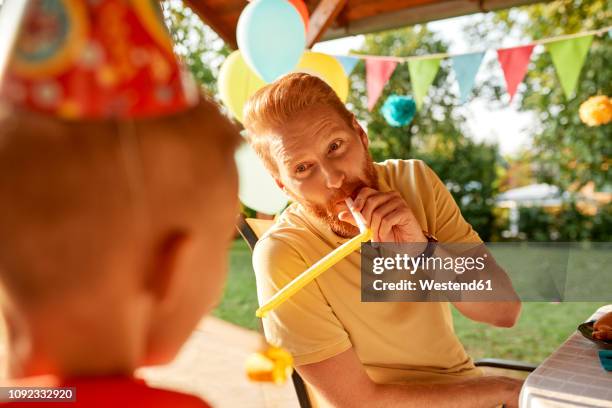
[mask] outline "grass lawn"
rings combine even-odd
[[[476,359],[487,357],[514,359],[528,362],[539,363],[563,342],[575,329],[578,324],[586,319],[599,307],[606,303],[524,303],[520,320],[516,326],[510,329],[500,329],[470,321],[454,311],[456,332],[472,357]],[[256,330],[260,325],[254,315],[257,305],[255,280],[251,265],[251,254],[247,245],[241,240],[235,240],[230,253],[230,270],[227,284],[222,302],[214,312],[215,316],[244,327]]]
[[[255,278],[251,261],[251,251],[243,239],[238,239],[234,241],[230,251],[228,277],[222,300],[220,304],[212,314],[222,319],[246,328],[256,330],[260,327],[259,319],[255,317],[255,311],[258,306],[257,299]]]

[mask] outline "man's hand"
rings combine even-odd
[[[372,242],[416,243],[421,242],[427,242],[420,225],[405,201],[399,193],[394,191],[384,193],[364,186],[359,192],[354,201],[356,210],[361,212],[365,220],[367,225],[372,231],[373,235]],[[339,220],[356,225],[355,221],[349,211],[343,211],[339,213]]]

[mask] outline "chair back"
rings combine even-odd
[[[236,228],[240,234],[247,243],[252,252],[259,238],[274,224],[275,220],[267,220],[251,218],[246,218],[243,214],[239,214],[236,221]]]
[[[274,224],[274,220],[266,220],[250,218],[246,218],[243,214],[240,213],[236,221],[236,228],[248,245],[252,252],[259,238]],[[312,406],[306,386],[303,380],[294,368],[292,375],[292,379],[298,400],[301,408],[312,408]]]

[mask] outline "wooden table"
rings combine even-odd
[[[554,408],[577,407],[612,407],[612,372],[606,372],[600,364],[598,354],[599,347],[576,332],[564,343],[532,373],[527,377],[520,396],[520,408]],[[612,305],[608,305],[601,308],[586,321],[594,320],[612,310]]]

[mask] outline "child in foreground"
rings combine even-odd
[[[136,367],[169,363],[198,323],[217,301],[225,278],[226,250],[231,239],[237,206],[237,177],[233,156],[240,135],[212,102],[190,92],[164,32],[155,2],[130,2],[103,0],[95,2],[57,2],[53,7],[32,1],[5,75],[0,78],[0,302],[8,333],[8,377],[4,387],[74,387],[74,401],[60,404],[71,407],[207,407],[206,403],[194,396],[151,388],[133,376]],[[6,392],[0,406],[59,406],[56,403],[11,401]]]

